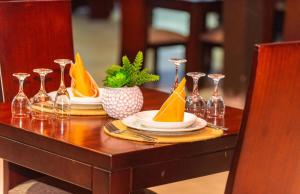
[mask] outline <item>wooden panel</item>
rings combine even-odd
[[[300,103],[299,99],[300,93],[300,85],[298,79],[300,68],[299,62],[300,60],[300,42],[291,42],[289,43],[265,44],[259,45],[257,63],[255,60],[255,65],[252,84],[247,103],[239,140],[237,150],[227,186],[226,193],[231,194],[238,194],[242,193],[253,194],[264,194],[268,193],[277,194],[294,194],[300,192],[300,129],[299,131],[300,122],[299,118],[300,112]]]
[[[39,89],[40,82],[38,74],[32,72],[33,69],[41,67],[54,69],[54,73],[48,74],[46,81],[46,87],[47,91],[57,90],[60,82],[60,70],[58,65],[52,61],[57,58],[68,58],[73,59],[73,45],[72,32],[70,0],[60,0],[52,1],[48,0],[28,1],[23,0],[19,1],[6,1],[0,1],[0,61],[3,85],[4,87],[4,96],[6,101],[11,101],[18,91],[18,80],[12,76],[12,73],[19,72],[26,72],[32,74],[25,82],[24,89],[28,97],[32,97]],[[70,79],[68,75],[68,70],[65,73],[66,86],[70,85]]]
[[[233,153],[233,149],[229,149],[231,150],[227,150],[210,154],[206,154],[183,158],[171,161],[138,167],[133,169],[133,189],[140,189],[159,185],[173,182],[207,175],[213,173],[220,172],[228,170],[230,165]]]
[[[1,156],[6,160],[11,161],[20,165],[43,173],[77,185],[87,189],[91,189],[91,166],[53,154],[34,147],[23,144],[4,138],[0,138],[0,148]]]

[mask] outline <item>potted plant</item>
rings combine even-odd
[[[107,75],[104,81],[105,88],[102,90],[101,99],[103,107],[107,114],[112,117],[117,119],[121,119],[140,111],[143,105],[143,96],[139,86],[145,83],[159,80],[159,76],[148,73],[148,69],[142,69],[143,59],[143,54],[140,50],[137,54],[133,63],[131,63],[127,56],[122,56],[122,66],[117,65],[113,65],[106,70]]]

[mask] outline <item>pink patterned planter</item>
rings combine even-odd
[[[110,117],[117,119],[122,119],[133,114],[138,112],[142,109],[143,103],[143,96],[141,91],[139,87],[135,86],[134,87],[112,88],[103,88],[101,92],[101,101],[104,109]]]

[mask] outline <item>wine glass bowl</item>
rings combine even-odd
[[[192,77],[193,81],[193,90],[191,95],[187,96],[186,101],[186,111],[194,114],[198,117],[204,118],[205,117],[206,107],[206,103],[205,101],[199,93],[198,84],[199,79],[207,74],[199,72],[190,72],[186,75]]]
[[[13,99],[11,104],[11,108],[12,116],[15,117],[30,117],[31,109],[31,104],[28,98],[25,94],[23,90],[23,86],[24,82],[25,79],[31,75],[27,73],[14,73],[13,76],[17,78],[19,81],[19,90],[17,94]]]
[[[179,81],[179,77],[178,73],[179,69],[179,66],[187,62],[187,60],[186,59],[172,58],[168,60],[173,63],[175,66],[175,78],[172,89],[171,88],[171,93],[178,87]]]
[[[47,74],[53,72],[51,69],[41,68],[36,68],[38,69],[34,69],[33,72],[38,73],[40,77],[41,82],[40,89],[36,95],[35,95],[31,98],[32,112],[32,117],[35,119],[43,120],[47,120],[50,116],[49,111],[46,111],[53,107],[53,102],[51,98],[47,93],[45,89],[45,78]]]
[[[223,97],[219,94],[219,81],[224,78],[225,78],[225,75],[221,74],[209,74],[208,77],[212,79],[214,83],[214,90],[212,95],[208,101],[207,104],[207,116],[208,118],[219,117],[224,117],[225,113],[225,105]]]
[[[70,96],[65,86],[64,79],[64,70],[66,65],[72,63],[72,60],[68,59],[55,59],[54,62],[60,65],[61,75],[60,85],[56,94],[54,102],[54,111],[57,117],[64,118],[69,118],[70,114],[71,107]]]

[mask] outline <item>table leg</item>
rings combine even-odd
[[[42,176],[41,175],[41,174],[25,168],[4,160],[3,163],[3,193],[6,194],[7,194],[9,190],[22,183],[30,179],[31,179]]]
[[[101,169],[95,168],[93,170],[93,178],[92,193],[95,194],[129,194],[131,189],[131,170],[129,169],[124,170],[116,172],[108,172]]]

